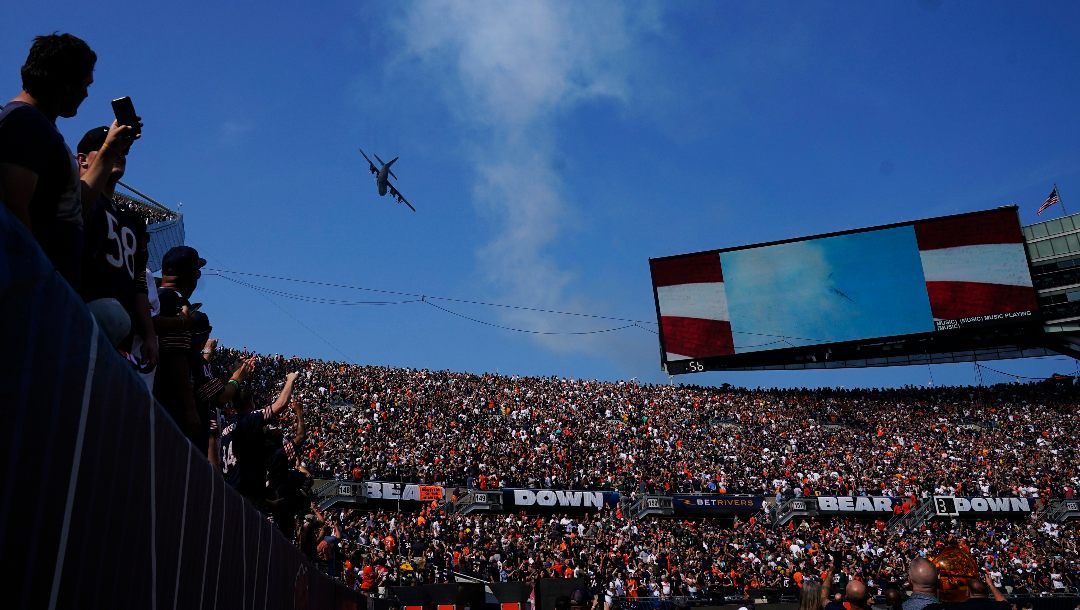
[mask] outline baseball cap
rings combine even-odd
[[[189,246],[176,246],[167,251],[162,260],[162,273],[167,275],[182,276],[193,275],[206,265],[206,260],[200,257],[197,250]]]
[[[105,126],[100,126],[93,128],[86,132],[78,144],[77,149],[77,153],[84,154],[99,151],[104,144],[108,134],[109,128]]]
[[[131,329],[131,317],[116,298],[103,298],[89,302],[87,306],[97,322],[100,328],[114,347],[118,345],[129,333]]]

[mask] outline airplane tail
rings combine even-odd
[[[391,175],[394,179],[398,179],[398,177],[393,173],[392,169],[390,169],[393,164],[400,158],[396,157],[386,164],[386,166],[388,170],[389,175]]]

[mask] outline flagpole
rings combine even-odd
[[[1055,182],[1054,186],[1055,192],[1057,192],[1059,203],[1061,206],[1063,212],[1063,216],[1068,215],[1068,214],[1065,207],[1063,202],[1060,196],[1060,190],[1058,190],[1058,187]]]

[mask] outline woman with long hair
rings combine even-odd
[[[824,607],[829,597],[833,573],[833,568],[831,565],[821,579],[814,577],[807,577],[803,579],[800,598],[800,605],[799,610],[822,610]]]

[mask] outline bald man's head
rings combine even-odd
[[[927,593],[936,593],[938,582],[938,570],[931,562],[924,558],[920,557],[912,561],[909,567],[908,574],[908,579],[912,586],[913,591]]]
[[[850,580],[846,586],[845,593],[845,599],[854,606],[865,607],[867,600],[867,590],[865,584],[857,580]]]

